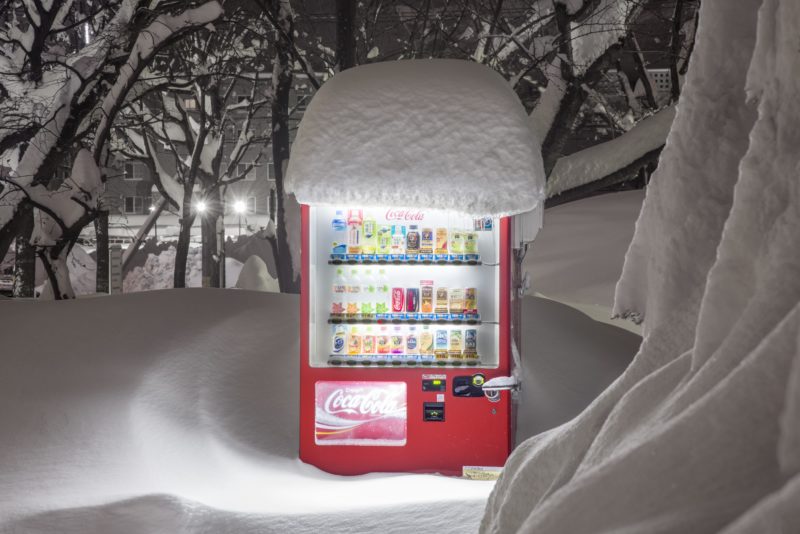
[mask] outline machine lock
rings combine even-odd
[[[469,376],[457,376],[453,378],[453,395],[456,397],[484,397],[483,386],[486,380],[484,375],[479,373]]]

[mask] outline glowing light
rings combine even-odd
[[[199,213],[203,213],[206,209],[207,207],[205,202],[203,201],[198,201],[195,206],[196,211]]]
[[[238,214],[242,214],[246,212],[246,206],[245,202],[241,201],[235,201],[234,204],[234,211]]]

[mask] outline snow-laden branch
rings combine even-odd
[[[675,106],[670,106],[639,122],[630,130],[621,136],[606,142],[563,157],[558,160],[547,182],[547,197],[550,198],[572,189],[601,179],[627,166],[646,154],[664,145],[675,115]]]
[[[140,33],[133,47],[125,64],[121,68],[117,80],[105,96],[100,110],[102,114],[97,130],[95,152],[95,157],[99,156],[108,137],[112,122],[123,103],[126,96],[147,64],[159,49],[176,36],[192,28],[205,25],[212,22],[221,16],[223,12],[221,6],[216,0],[212,0],[196,8],[189,9],[177,15],[160,15]]]

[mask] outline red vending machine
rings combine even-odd
[[[519,295],[524,281],[516,270],[512,289],[512,257],[520,258],[541,223],[545,179],[538,139],[529,116],[506,80],[487,66],[459,60],[405,60],[363,65],[337,73],[316,92],[301,120],[286,172],[286,189],[301,203],[301,231],[296,233],[290,217],[287,232],[301,237],[300,459],[331,473],[351,475],[377,471],[426,472],[478,476],[505,464],[513,439],[513,379],[512,294]]]
[[[464,468],[502,467],[511,449],[511,397],[509,391],[483,392],[484,382],[498,376],[510,376],[510,218],[475,218],[452,212],[412,208],[303,205],[302,210],[302,247],[300,437],[300,459],[333,473],[350,475],[378,471],[433,472],[462,475]]]

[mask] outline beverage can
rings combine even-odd
[[[404,292],[405,292],[404,288],[396,287],[392,289],[392,313],[398,313],[403,312],[404,308]]]
[[[405,311],[410,312],[419,312],[419,288],[406,288]]]
[[[464,312],[470,314],[477,314],[477,289],[473,287],[474,288],[466,288],[465,293]]]
[[[420,254],[433,254],[434,242],[434,230],[431,228],[424,228],[421,230],[420,247]]]
[[[447,254],[448,250],[448,233],[447,228],[440,228],[442,227],[436,229],[436,233],[435,248],[434,253],[439,254]]]
[[[433,313],[433,291],[434,289],[432,280],[422,280],[420,283],[420,311],[423,313]]]
[[[448,289],[445,287],[437,287],[436,290],[436,298],[435,313],[448,313]]]
[[[451,357],[460,357],[462,352],[463,346],[463,332],[459,329],[455,329],[450,331],[450,337],[449,352],[448,352]]]

